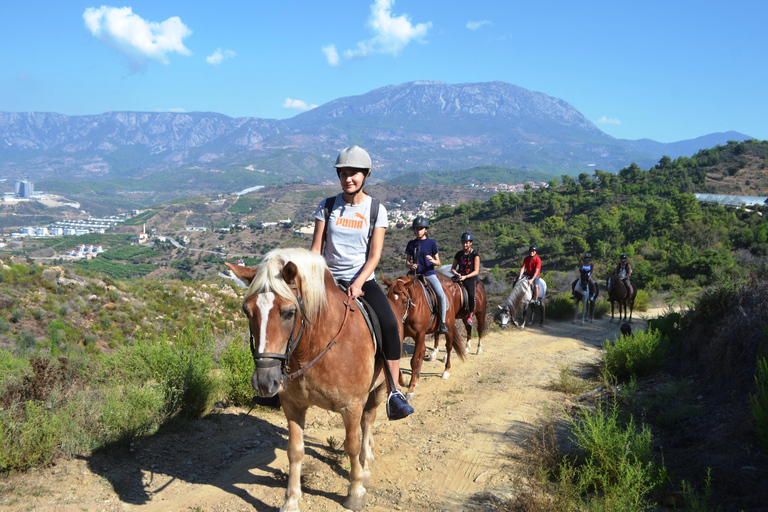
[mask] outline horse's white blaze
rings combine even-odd
[[[266,339],[268,318],[269,312],[273,306],[275,295],[273,292],[260,293],[257,299],[256,304],[259,309],[261,322],[259,328],[259,335],[260,333],[258,352],[263,354],[266,350]]]

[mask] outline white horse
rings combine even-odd
[[[595,305],[599,294],[599,285],[594,281],[594,289],[590,289],[591,287],[586,272],[582,270],[579,278],[573,286],[573,296],[575,300],[575,314],[573,323],[577,322],[579,314],[579,303],[582,303],[582,317],[581,324],[584,325],[586,320],[593,324],[594,318]]]
[[[530,321],[532,322],[534,313],[536,308],[541,308],[541,318],[540,325],[543,325],[545,313],[545,298],[547,287],[546,283],[542,278],[538,278],[539,286],[539,297],[540,305],[532,302],[533,290],[526,277],[516,283],[503,306],[499,306],[501,310],[500,317],[500,324],[502,328],[506,328],[509,324],[510,320],[522,330],[528,321],[528,314],[530,310],[531,316]],[[523,309],[522,318],[518,323],[518,318],[522,306]]]

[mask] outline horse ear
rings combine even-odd
[[[232,273],[237,277],[248,284],[250,284],[255,276],[257,272],[258,268],[253,268],[239,265],[227,262],[224,262],[226,266],[231,269]]]
[[[295,263],[291,261],[286,264],[281,271],[283,278],[287,283],[292,284],[295,280],[298,275],[298,269]]]
[[[390,288],[393,283],[387,279],[385,275],[383,273],[382,275],[382,280],[387,287]]]

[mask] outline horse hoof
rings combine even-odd
[[[411,400],[415,398],[415,393],[411,392],[407,393],[406,394],[406,401],[410,403]]]
[[[364,492],[359,496],[348,496],[344,502],[343,507],[348,510],[359,511],[363,509],[365,504],[366,493]]]
[[[445,371],[444,371],[441,378],[445,380],[449,378],[450,374],[449,372]]]
[[[479,347],[478,346],[477,355],[482,355],[482,349]]]

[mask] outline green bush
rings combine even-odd
[[[758,357],[758,372],[755,376],[756,388],[756,393],[750,396],[750,411],[752,419],[752,427],[758,439],[758,442],[763,448],[768,449],[768,362],[765,357]]]
[[[638,330],[629,336],[618,336],[613,344],[606,340],[603,344],[603,361],[606,371],[611,375],[619,379],[627,378],[631,376],[640,377],[651,373],[660,367],[668,346],[668,338],[661,335],[659,331],[655,330],[642,331]]]
[[[106,399],[97,422],[101,425],[100,441],[104,443],[125,443],[137,437],[154,433],[166,419],[165,408],[165,392],[160,385],[145,383],[131,383],[123,387],[108,389]]]
[[[52,461],[60,442],[60,423],[58,417],[51,413],[42,405],[30,401],[23,404],[23,412],[15,414],[13,410],[0,410],[0,472],[5,473],[17,470],[24,470],[32,467],[48,465]]]
[[[650,296],[647,291],[643,290],[638,290],[634,302],[634,311],[645,312],[648,310],[650,302]]]
[[[555,320],[559,320],[570,319],[574,313],[574,301],[568,292],[557,295],[547,302],[546,313],[547,318]]]
[[[652,460],[652,438],[650,430],[647,426],[636,427],[631,417],[626,425],[621,425],[615,403],[609,412],[600,407],[593,413],[587,413],[572,421],[572,429],[573,441],[582,452],[581,463],[575,468],[580,494],[598,492],[600,496],[594,496],[588,500],[589,506],[584,510],[610,510],[614,511],[637,510],[647,510],[650,505],[646,497],[657,485],[663,482],[665,475],[664,469],[656,467]]]
[[[594,318],[598,319],[604,317],[610,310],[610,304],[607,300],[603,298],[599,298],[596,303],[595,306]]]
[[[224,381],[225,393],[228,400],[235,405],[243,405],[250,404],[255,393],[251,383],[251,377],[255,369],[253,358],[247,345],[239,341],[230,342],[220,356],[219,361],[224,370]]]

